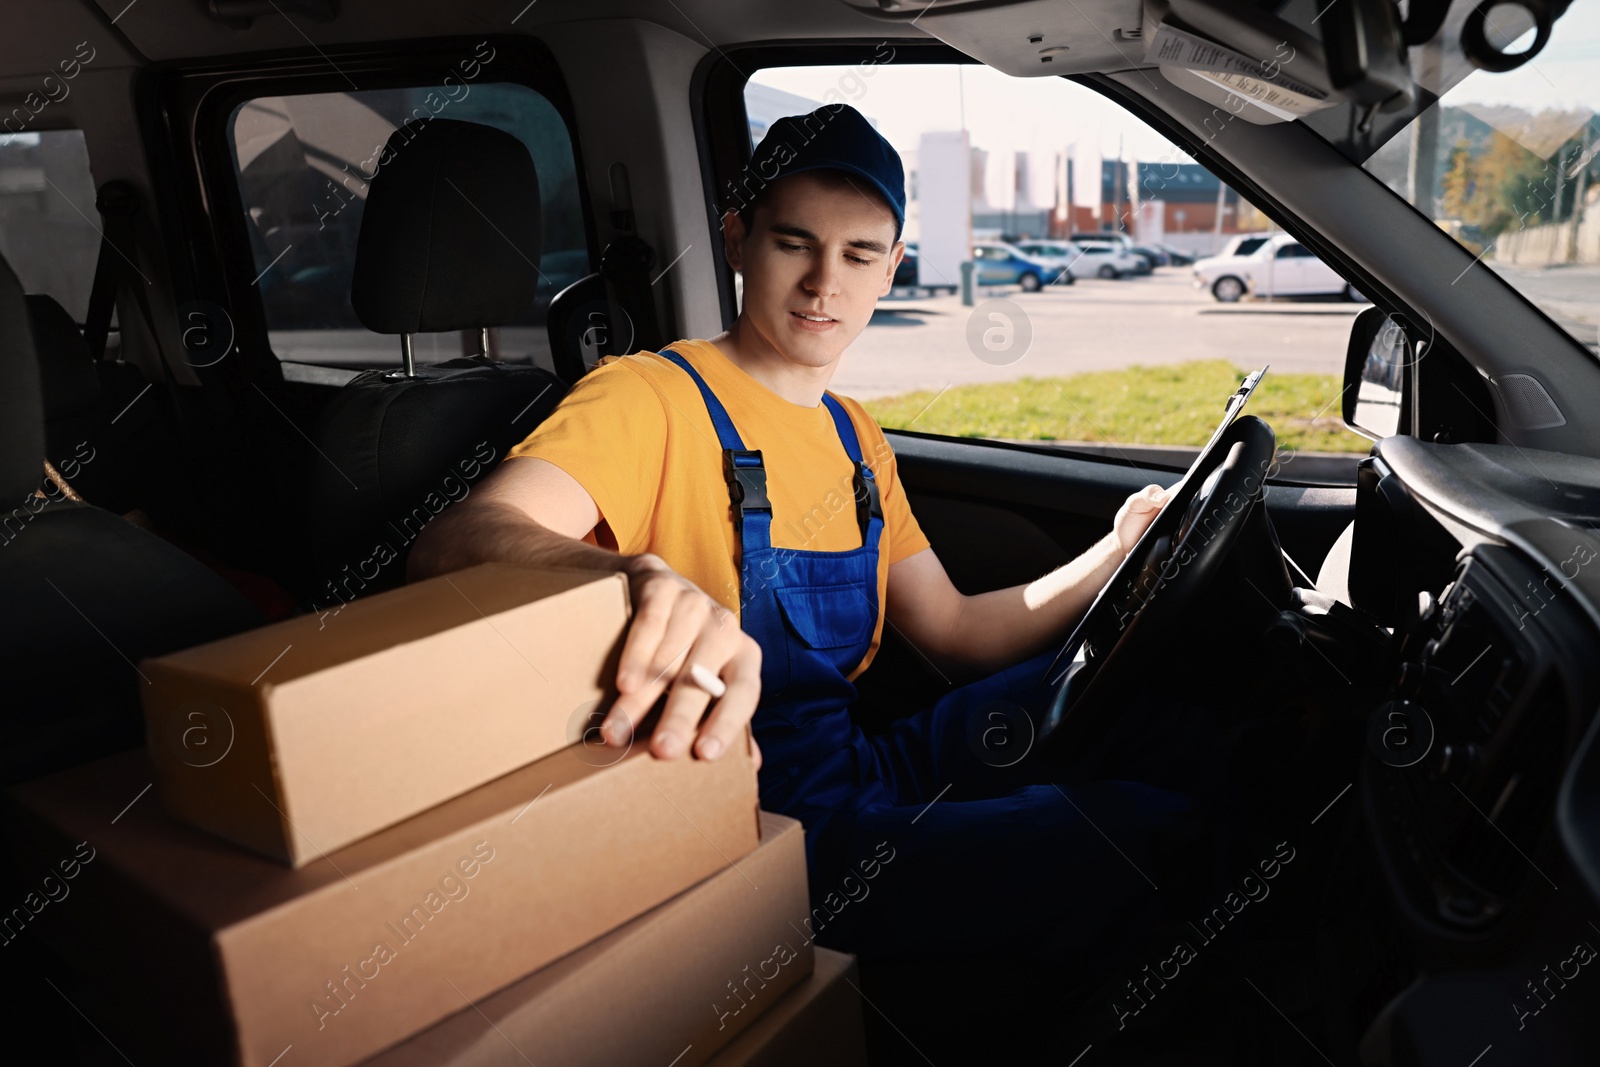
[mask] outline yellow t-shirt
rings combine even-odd
[[[686,372],[656,352],[606,358],[580,380],[554,410],[507,458],[534,456],[556,464],[583,485],[597,505],[602,521],[584,540],[631,555],[651,551],[737,615],[740,601],[736,538],[718,438],[698,387]],[[826,405],[804,407],[779,396],[729,360],[708,340],[683,340],[670,346],[696,369],[725,408],[747,449],[761,449],[773,511],[771,540],[775,548],[845,552],[862,545],[853,492],[853,468]],[[880,427],[855,400],[836,394],[856,429],[863,460],[873,469],[885,518],[879,544],[878,604],[886,603],[888,566],[929,547],[899,482],[892,450]],[[857,677],[873,659],[881,640],[884,612],[879,611],[868,653],[850,677]]]

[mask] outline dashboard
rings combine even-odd
[[[1508,445],[1427,443],[1403,436],[1382,440],[1360,465],[1349,583],[1351,604],[1393,630],[1394,675],[1367,721],[1368,746],[1358,782],[1372,842],[1383,878],[1425,973],[1449,973],[1458,1013],[1474,1000],[1459,983],[1466,974],[1483,989],[1514,989],[1556,945],[1595,937],[1596,902],[1600,902],[1600,677],[1600,462]],[[1391,1008],[1389,1026],[1402,1026],[1407,1011],[1426,1015],[1441,983],[1421,981]],[[1483,994],[1499,1020],[1506,1000]],[[1573,1015],[1572,1027],[1592,1026]]]

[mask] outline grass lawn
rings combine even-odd
[[[957,436],[1038,440],[1095,441],[1157,445],[1203,446],[1220,417],[1226,399],[1247,374],[1221,359],[1146,367],[1138,364],[1121,370],[1088,372],[1053,378],[1023,378],[1010,382],[952,387],[943,393],[922,391],[862,402],[883,427]],[[1281,450],[1366,453],[1372,443],[1344,427],[1338,401],[1344,383],[1334,375],[1269,372],[1244,409],[1271,424]]]

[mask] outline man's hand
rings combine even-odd
[[[1128,498],[1118,510],[1113,521],[1114,532],[1124,557],[1131,551],[1166,502],[1169,494],[1159,485],[1151,484]]]
[[[667,703],[651,739],[651,753],[658,758],[676,758],[691,749],[702,759],[715,759],[741,740],[760,698],[761,646],[740,628],[733,614],[654,554],[631,557],[623,569],[629,577],[634,612],[622,652],[617,681],[619,695],[602,726],[602,736],[612,744],[623,744],[669,686]],[[713,697],[688,678],[689,666],[698,664],[727,685],[710,715],[700,722]],[[752,739],[753,756],[758,769],[762,758]]]

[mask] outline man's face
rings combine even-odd
[[[754,210],[748,234],[738,215],[730,212],[724,220],[726,254],[731,265],[743,275],[743,317],[773,351],[786,360],[810,367],[830,366],[867,325],[878,298],[889,292],[896,267],[904,253],[904,243],[895,241],[896,222],[887,205],[864,180],[841,181],[837,175],[806,172],[775,181]]]

